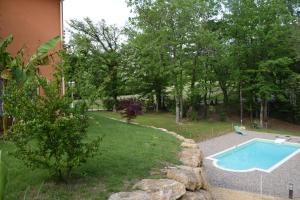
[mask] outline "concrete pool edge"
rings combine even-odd
[[[241,143],[237,145],[235,145],[224,150],[209,156],[205,157],[205,159],[212,160],[215,167],[226,171],[235,172],[239,172],[241,173],[246,172],[259,171],[267,173],[270,173],[296,155],[300,152],[300,144],[296,143],[287,142],[283,142],[283,144],[286,144],[299,147],[299,149],[287,156],[274,165],[268,169],[267,170],[259,168],[252,168],[245,170],[236,170],[225,168],[221,166],[218,165],[218,159],[214,158],[214,157],[229,151],[237,148],[238,147],[245,145],[256,140],[264,141],[274,143],[274,140],[261,138],[254,138],[247,141]]]

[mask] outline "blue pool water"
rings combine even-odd
[[[270,140],[255,139],[247,143],[241,145],[229,150],[211,157],[211,159],[215,160],[215,164],[220,167],[224,169],[232,170],[237,171],[249,171],[254,169],[264,171],[269,171],[289,156],[295,152],[300,149],[300,145],[283,143],[284,144],[277,144]]]

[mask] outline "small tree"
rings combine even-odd
[[[36,75],[37,68],[42,65],[48,64],[50,56],[49,54],[50,50],[56,46],[60,40],[60,36],[57,36],[42,44],[36,51],[33,55],[31,55],[29,59],[24,58],[24,49],[20,49],[15,56],[8,52],[7,48],[13,41],[13,37],[14,36],[10,35],[0,42],[0,76],[2,80],[2,87],[1,91],[3,96],[6,90],[6,89],[12,80],[16,82],[18,86],[22,87],[22,85],[27,79]],[[9,103],[3,99],[2,105],[4,112],[2,123],[3,125],[3,131],[5,135],[8,128],[8,117],[7,112],[5,112],[6,107]]]
[[[71,170],[78,166],[96,153],[99,146],[100,138],[89,143],[87,137],[88,118],[86,114],[87,106],[83,101],[76,103],[74,107],[70,107],[72,100],[68,95],[64,96],[60,95],[60,88],[56,81],[49,83],[43,78],[37,77],[26,82],[23,87],[19,87],[11,82],[10,86],[4,98],[9,103],[6,111],[10,115],[14,117],[14,123],[10,131],[9,138],[16,146],[15,156],[25,162],[29,167],[36,168],[45,168],[57,175],[61,180],[65,180],[65,177],[70,175]],[[38,95],[36,91],[38,87],[44,90],[44,95]]]
[[[136,117],[142,113],[142,103],[136,100],[132,99],[127,99],[125,100],[121,100],[119,104],[119,109],[121,114],[123,118],[126,118],[127,122],[130,123],[132,119],[136,118]]]

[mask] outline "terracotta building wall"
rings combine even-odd
[[[0,0],[0,40],[6,37],[11,33],[14,37],[14,41],[9,47],[9,51],[14,54],[21,48],[25,47],[25,55],[28,56],[32,54],[40,45],[55,36],[62,34],[62,7],[60,0]],[[49,79],[51,79],[53,72],[53,67],[49,66],[44,66],[39,69],[41,74],[46,76]],[[61,48],[61,44],[59,44],[57,48]]]

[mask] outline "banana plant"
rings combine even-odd
[[[8,45],[13,42],[13,37],[14,36],[10,35],[1,42],[0,43],[0,76],[2,80],[2,95],[4,95],[6,90],[7,85],[9,81],[14,80],[20,87],[30,78],[35,77],[36,73],[38,67],[45,65],[49,63],[49,51],[55,47],[60,40],[59,35],[46,42],[39,47],[34,54],[30,57],[26,63],[23,54],[23,49],[19,50],[16,56],[12,56],[7,50]],[[5,135],[7,133],[8,125],[8,116],[4,114],[2,122],[3,122],[3,129]],[[2,107],[3,113],[5,110],[6,102],[2,102]]]
[[[6,38],[0,43],[0,62],[1,78],[7,80],[11,80],[13,79],[21,83],[25,81],[28,75],[35,75],[37,67],[49,64],[49,51],[55,47],[60,40],[59,35],[53,38],[40,46],[36,51],[29,59],[27,63],[24,63],[23,49],[19,50],[16,56],[14,58],[7,50],[7,46],[14,41],[11,35]]]
[[[7,169],[5,164],[2,160],[1,155],[2,151],[0,149],[0,200],[4,200],[5,195],[4,192],[5,194],[5,189],[7,182]]]
[[[7,80],[11,79],[11,63],[15,62],[12,55],[7,51],[7,47],[11,42],[12,44],[13,39],[12,35],[10,35],[2,41],[0,43],[0,75],[2,79],[2,95],[3,95],[7,84]],[[7,127],[7,123],[8,119],[7,117],[3,115],[2,120],[3,125],[3,129],[4,133],[6,133]],[[3,113],[4,102],[2,102],[2,111]]]

